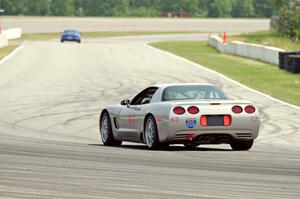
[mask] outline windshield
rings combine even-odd
[[[79,33],[77,31],[73,30],[66,30],[62,33],[65,35],[79,35]]]
[[[222,90],[215,86],[207,85],[185,85],[181,86],[171,86],[166,88],[163,92],[162,101],[180,100],[207,99],[228,99],[226,95]]]

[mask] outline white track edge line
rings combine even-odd
[[[296,105],[280,100],[269,95],[256,90],[249,87],[245,85],[222,74],[211,69],[205,67],[201,65],[191,61],[187,59],[174,54],[160,49],[154,47],[149,45],[150,44],[145,43],[144,45],[149,48],[154,49],[168,55],[180,60],[184,61],[190,64],[200,68],[214,74],[219,76],[231,82],[248,90],[255,93],[265,97],[274,101],[290,107],[300,110],[300,107]]]
[[[0,64],[2,64],[6,61],[11,58],[18,52],[23,48],[23,45],[21,45],[15,49],[3,58],[0,60]]]

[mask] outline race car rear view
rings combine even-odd
[[[258,135],[260,123],[258,108],[250,102],[239,100],[230,100],[220,88],[210,84],[162,84],[148,87],[135,96],[132,100],[123,100],[120,104],[109,106],[103,109],[100,116],[100,132],[104,145],[120,145],[122,141],[128,141],[145,143],[150,148],[156,148],[162,145],[177,144],[184,144],[186,147],[191,148],[204,144],[230,144],[233,150],[247,150],[251,148],[254,140]]]
[[[80,33],[76,30],[65,30],[61,35],[61,41],[62,43],[66,41],[74,41],[80,43],[81,41],[81,37]]]

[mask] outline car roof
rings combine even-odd
[[[172,86],[190,86],[194,85],[205,86],[216,86],[216,85],[208,83],[164,83],[160,84],[157,84],[150,87],[166,88]]]

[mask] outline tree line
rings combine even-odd
[[[42,16],[118,16],[157,17],[162,15],[162,13],[177,12],[177,13],[184,12],[188,13],[192,17],[270,17],[279,9],[279,5],[286,3],[289,0],[2,0],[1,8],[5,10],[4,15],[11,15]]]
[[[277,24],[275,28],[280,35],[289,37],[290,39],[295,40],[300,40],[300,1],[292,0],[294,1],[291,0],[289,5],[284,5],[279,9],[277,19],[275,18],[277,22]]]

